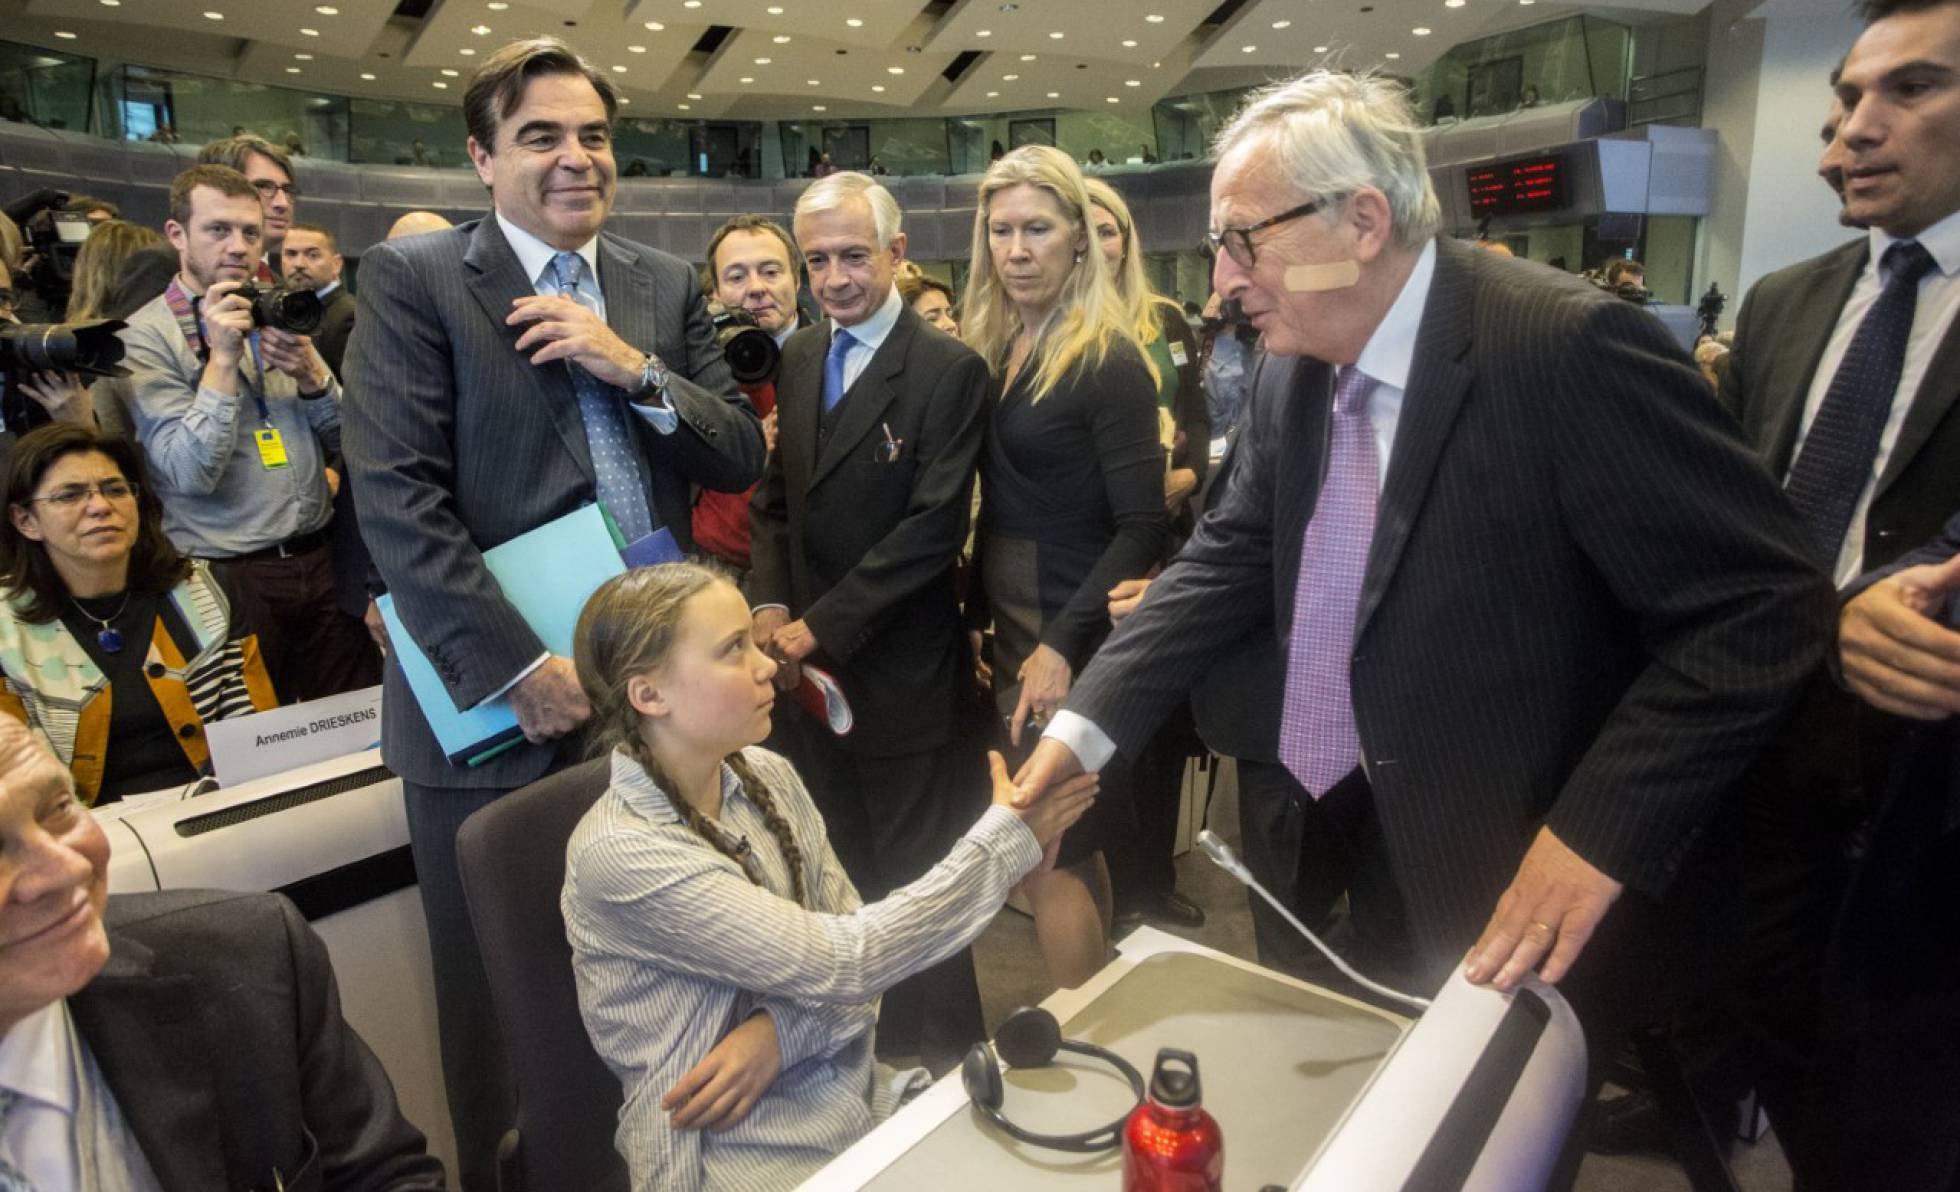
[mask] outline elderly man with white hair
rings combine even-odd
[[[903,302],[894,281],[907,246],[899,207],[888,189],[863,173],[841,171],[810,184],[794,209],[794,237],[825,321],[797,332],[786,344],[776,382],[778,441],[752,503],[750,592],[757,638],[783,665],[777,685],[793,688],[805,660],[835,675],[854,711],[855,726],[843,737],[816,720],[786,708],[772,740],[793,758],[822,814],[840,861],[865,900],[874,901],[922,876],[954,845],[985,799],[985,761],[958,726],[969,661],[954,572],[965,540],[972,489],[983,439],[990,384],[985,364],[973,350],[926,323]],[[964,950],[887,992],[879,1025],[879,1051],[889,1057],[923,1056],[937,1069],[955,1062],[985,1031],[971,952]]]
[[[402,1118],[387,1072],[343,1018],[327,950],[290,902],[277,895],[196,890],[107,895],[110,843],[58,760],[20,722],[0,715],[0,1188],[10,1192],[174,1192],[194,1189],[278,1187],[353,1192],[440,1192],[445,1178],[419,1132]]]
[[[1685,925],[1712,925],[1722,794],[1768,737],[1828,639],[1831,601],[1788,503],[1712,402],[1691,364],[1651,316],[1569,276],[1441,239],[1418,126],[1400,89],[1385,79],[1317,71],[1257,94],[1219,136],[1211,200],[1216,290],[1240,302],[1266,341],[1228,487],[1191,542],[1091,664],[1021,777],[1029,799],[1057,776],[1137,748],[1215,660],[1255,634],[1283,653],[1281,760],[1341,826],[1360,967],[1428,994],[1468,955],[1469,979],[1512,989],[1531,968],[1560,981],[1593,1033],[1635,1025],[1697,964]]]

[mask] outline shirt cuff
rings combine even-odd
[[[1042,861],[1043,849],[1034,833],[1021,818],[1003,806],[992,805],[966,834],[967,839],[979,845],[988,852],[1003,858],[1017,881]]]
[[[643,402],[637,401],[628,404],[641,417],[650,424],[657,434],[671,435],[677,428],[679,422],[678,415],[668,400],[668,395],[663,391],[652,400]]]
[[[552,657],[548,651],[543,653],[521,670],[506,683],[480,701],[476,707],[480,708],[504,696],[519,683],[544,665]]]
[[[1044,739],[1054,739],[1070,749],[1085,771],[1091,773],[1099,772],[1116,752],[1116,745],[1098,726],[1079,714],[1068,710],[1061,710],[1056,713],[1043,735]]]

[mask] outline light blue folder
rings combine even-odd
[[[577,618],[589,598],[607,579],[625,572],[617,530],[599,505],[592,504],[484,552],[483,559],[505,596],[552,654],[570,657]],[[525,740],[508,699],[502,697],[459,713],[445,685],[399,619],[390,595],[376,600],[388,632],[390,647],[423,713],[452,765],[477,765]]]

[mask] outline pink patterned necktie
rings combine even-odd
[[[1351,366],[1338,371],[1333,394],[1326,473],[1303,543],[1290,638],[1279,746],[1280,760],[1314,798],[1320,798],[1359,764],[1360,748],[1350,692],[1350,661],[1354,643],[1356,613],[1374,528],[1379,471],[1377,446],[1368,412],[1368,399],[1378,382]]]

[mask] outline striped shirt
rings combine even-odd
[[[990,808],[934,870],[872,906],[864,907],[829,846],[821,818],[792,766],[773,753],[751,747],[744,754],[790,826],[803,854],[810,908],[796,906],[787,864],[761,813],[725,766],[719,827],[732,840],[746,840],[761,886],[688,827],[673,803],[632,759],[615,752],[610,787],[583,819],[569,842],[561,906],[572,948],[582,1016],[597,1051],[622,1082],[624,1100],[615,1141],[639,1190],[739,1189],[745,1192],[794,1187],[852,1144],[928,1081],[923,1068],[901,1074],[874,1064],[872,1053],[878,996],[897,981],[953,954],[983,932],[1017,880],[1037,864],[1041,851],[1031,831],[1004,808]],[[672,1129],[659,1098],[730,1031],[759,1009],[771,1013],[783,1061],[777,1079],[743,1122],[722,1133]]]

